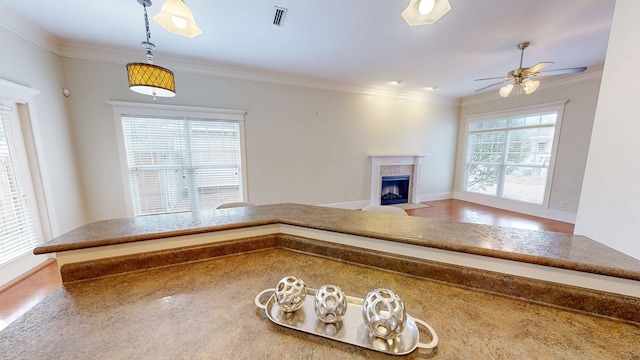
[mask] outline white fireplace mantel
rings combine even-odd
[[[396,165],[400,166],[407,165],[413,165],[413,172],[409,174],[413,189],[409,199],[409,203],[419,203],[418,198],[420,190],[420,181],[421,165],[425,155],[370,155],[371,161],[371,198],[370,200],[372,205],[380,205],[381,189],[381,167],[384,166]]]

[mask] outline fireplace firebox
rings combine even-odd
[[[408,203],[409,193],[410,175],[402,176],[383,176],[381,180],[381,198],[380,205],[386,205]]]

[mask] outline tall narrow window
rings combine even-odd
[[[14,118],[12,107],[0,104],[0,265],[5,264],[32,251],[41,241],[41,236],[35,225],[33,209],[27,204],[27,199],[34,200],[26,194],[31,178],[25,174],[26,162],[18,159],[26,159],[18,120]]]
[[[136,216],[141,215],[195,211],[217,208],[220,203],[240,201],[243,199],[242,173],[241,130],[239,122],[233,121],[178,117],[121,116],[134,212]]]
[[[482,194],[534,204],[544,204],[549,180],[549,171],[554,152],[554,139],[560,111],[553,110],[485,119],[471,120],[468,127],[467,160],[466,166],[465,191]]]

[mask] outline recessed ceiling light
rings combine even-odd
[[[437,86],[428,86],[424,88],[427,90],[432,90],[430,91],[435,90],[437,89]]]

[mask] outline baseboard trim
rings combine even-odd
[[[453,193],[451,192],[443,192],[439,193],[427,194],[422,194],[418,196],[419,201],[422,202],[445,200],[453,198]]]
[[[34,267],[29,270],[16,277],[4,284],[0,285],[0,293],[7,290],[13,286],[44,268],[56,260],[52,258],[48,258]]]

